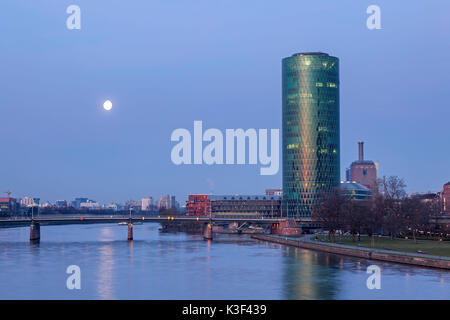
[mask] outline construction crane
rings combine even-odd
[[[8,196],[9,199],[12,192],[9,190],[5,192],[2,193],[6,193]]]

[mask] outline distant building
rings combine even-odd
[[[94,209],[98,209],[100,208],[100,204],[97,202],[93,200],[88,200],[85,202],[80,203],[80,208],[85,208],[90,210]]]
[[[61,208],[66,208],[67,206],[67,201],[65,200],[58,200],[55,202],[55,206]]]
[[[215,215],[220,214],[233,215],[237,214],[242,215],[250,214],[267,215],[280,215],[282,196],[266,195],[218,195],[194,194],[188,196],[188,200],[186,204],[186,215],[202,216],[211,214]]]
[[[345,195],[349,197],[353,200],[367,200],[371,198],[372,198],[373,194],[371,190],[365,186],[361,184],[354,181],[341,181],[340,188],[341,191],[343,195]]]
[[[178,209],[179,206],[175,199],[175,196],[167,195],[165,195],[160,198],[157,203],[157,206],[159,210],[168,209]]]
[[[266,189],[265,194],[267,195],[271,195],[282,196],[283,194],[283,190],[281,189]]]
[[[130,210],[130,208],[134,211],[141,211],[141,207],[142,207],[141,201],[128,200],[125,204],[124,210]]]
[[[47,201],[47,202],[44,203],[39,205],[39,207],[44,208],[48,208],[52,207],[52,204],[51,203]]]
[[[87,198],[75,198],[75,200],[71,202],[72,207],[77,208],[77,209],[81,208],[81,203],[86,203],[90,200]]]
[[[110,210],[117,211],[121,209],[121,206],[119,204],[115,203],[110,203],[112,204],[108,204],[105,208]]]
[[[419,199],[421,202],[426,203],[435,201],[439,201],[439,197],[440,197],[438,193],[428,192],[426,193],[415,193],[411,194],[411,198]]]
[[[7,197],[0,197],[0,216],[8,216],[15,215],[17,212],[17,201],[15,198]]]
[[[442,212],[444,214],[450,214],[450,181],[443,186],[443,190],[441,194]]]
[[[153,201],[152,197],[143,197],[141,201],[141,210],[144,211],[150,211],[152,206],[152,201]]]
[[[378,185],[377,178],[378,172],[377,165],[372,161],[368,160],[364,160],[363,142],[358,142],[359,148],[359,159],[351,164],[350,168],[347,172],[347,181],[355,181],[363,185],[372,190],[373,193],[378,193]]]
[[[39,204],[39,200],[41,199],[37,198],[27,197],[22,197],[24,198],[20,199],[20,205],[21,207],[38,206]]]

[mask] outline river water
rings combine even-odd
[[[204,241],[202,237],[183,233],[161,233],[157,223],[134,225],[134,241],[127,242],[127,227],[111,224],[41,226],[41,241],[37,244],[29,244],[29,228],[0,228],[0,299],[450,299],[450,272],[333,255],[254,240],[245,235],[217,235],[213,241]],[[66,271],[69,265],[78,265],[81,271],[81,289],[69,290],[65,284],[69,275]],[[366,282],[369,276],[366,269],[370,265],[378,265],[381,269],[381,289],[367,289]]]

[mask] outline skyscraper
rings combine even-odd
[[[340,184],[340,142],[339,119],[339,59],[320,52],[310,52],[308,53],[298,53],[283,59],[282,64],[282,136],[283,172],[284,214],[300,216],[310,216],[314,207],[317,203],[322,192],[329,192]]]

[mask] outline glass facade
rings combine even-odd
[[[339,59],[324,53],[299,53],[282,60],[282,108],[283,188],[283,215],[306,217],[310,215],[322,192],[328,192],[340,185],[340,142],[339,119]]]
[[[363,185],[354,181],[341,181],[340,189],[343,195],[347,196],[348,197],[353,200],[367,200],[371,198],[372,198],[372,192],[370,189]]]

